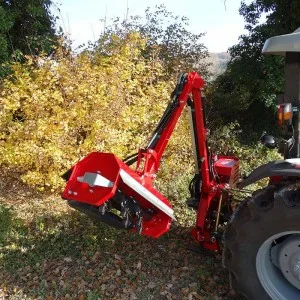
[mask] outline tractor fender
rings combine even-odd
[[[292,158],[294,159],[290,159],[282,160],[272,161],[257,168],[252,171],[247,178],[241,181],[237,186],[239,188],[243,188],[247,186],[256,182],[261,179],[274,176],[282,176],[287,177],[285,176],[296,177],[300,177],[300,158]]]

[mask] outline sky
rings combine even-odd
[[[60,23],[65,32],[69,33],[75,47],[88,41],[95,41],[103,30],[104,24],[99,20],[106,18],[109,24],[109,19],[117,17],[124,18],[128,7],[129,15],[142,15],[147,7],[155,8],[155,5],[164,4],[169,11],[176,15],[185,16],[189,18],[190,22],[189,30],[194,33],[206,33],[206,35],[201,39],[210,52],[225,52],[231,46],[238,42],[238,37],[245,32],[243,18],[239,15],[238,10],[240,6],[241,0],[149,0],[58,0]],[[54,12],[58,13],[57,9],[54,8]],[[247,0],[246,3],[252,2]]]

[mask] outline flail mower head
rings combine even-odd
[[[119,229],[123,228],[132,230],[142,234],[154,237],[158,237],[169,230],[171,219],[175,219],[173,214],[173,210],[168,200],[151,185],[146,183],[143,177],[141,177],[121,160],[112,154],[108,153],[93,152],[80,161],[72,168],[71,175],[62,196],[64,199],[68,200],[70,206],[92,217],[102,221],[109,225]]]

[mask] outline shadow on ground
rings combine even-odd
[[[14,299],[95,299],[240,299],[230,291],[227,273],[222,267],[220,255],[204,252],[196,253],[187,249],[191,247],[196,247],[189,235],[189,229],[174,225],[169,233],[158,239],[152,239],[125,231],[119,231],[100,223],[94,222],[83,215],[73,210],[65,208],[65,204],[60,200],[51,198],[27,200],[27,204],[11,206],[11,202],[2,197],[0,203],[0,297]],[[63,205],[65,211],[54,214],[48,207]]]

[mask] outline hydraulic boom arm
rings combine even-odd
[[[154,188],[152,184],[163,154],[177,122],[185,106],[189,107],[196,168],[196,173],[191,185],[192,207],[198,210],[196,226],[192,233],[198,242],[203,242],[206,247],[218,251],[219,247],[214,236],[220,221],[222,198],[222,187],[232,179],[232,171],[238,168],[238,159],[230,157],[218,158],[209,154],[206,139],[208,133],[204,123],[204,114],[202,105],[201,90],[205,84],[204,80],[195,72],[180,74],[176,87],[171,96],[171,100],[164,113],[150,141],[145,149],[140,149],[138,153],[122,161],[113,154],[107,153],[93,152],[80,161],[69,172],[68,183],[61,197],[67,200],[70,206],[90,216],[117,228],[123,228],[153,237],[157,237],[169,230],[171,220],[175,218],[169,201]],[[135,171],[128,167],[136,161]],[[212,217],[212,213],[216,211],[217,217]]]

